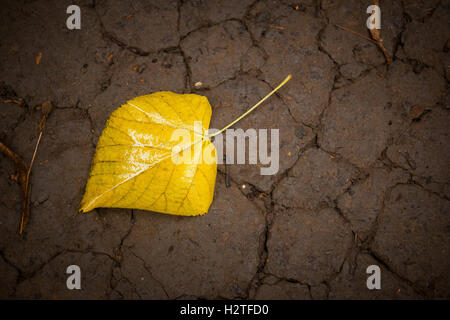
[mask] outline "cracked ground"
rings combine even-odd
[[[54,108],[48,120],[32,172],[31,218],[22,241],[18,235],[21,195],[13,162],[0,154],[0,298],[51,299],[215,299],[450,299],[450,125],[449,56],[450,4],[448,0],[416,1],[381,1],[381,33],[387,51],[393,61],[389,66],[376,44],[335,26],[339,24],[368,37],[366,9],[372,1],[341,0],[273,1],[268,0],[36,1],[2,1],[0,16],[0,139],[29,163],[38,137],[42,102],[51,101]],[[212,128],[221,128],[257,102],[290,72],[294,78],[264,105],[237,124],[235,128],[280,128],[280,171],[274,176],[260,176],[260,165],[228,165],[229,188],[225,183],[225,167],[219,164],[214,201],[206,216],[180,217],[136,210],[98,209],[86,214],[77,214],[98,138],[110,113],[130,98],[163,90],[205,95],[213,107]],[[67,290],[65,269],[75,263],[82,271],[82,290]],[[74,3],[81,7],[81,30],[66,29],[66,7]],[[372,264],[381,267],[381,290],[368,290],[366,268]]]

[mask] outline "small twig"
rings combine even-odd
[[[350,29],[346,27],[339,25],[335,24],[335,26],[343,30],[351,33],[356,35],[360,37],[376,44],[378,43],[374,40],[357,32]]]
[[[21,100],[11,99],[7,99],[2,101],[4,102],[2,103],[14,103],[19,105],[23,105],[25,103]]]
[[[22,235],[25,227],[29,220],[30,214],[29,206],[31,190],[30,177],[32,168],[37,152],[45,127],[47,118],[52,110],[52,105],[49,100],[41,105],[41,110],[43,114],[39,125],[40,131],[34,150],[30,164],[27,171],[26,180],[27,181],[26,186],[25,193],[27,200],[27,210],[22,210],[21,220],[20,221],[19,234]]]
[[[41,105],[41,110],[43,114],[39,127],[40,127],[40,132],[35,147],[32,158],[29,165],[26,178],[27,182],[26,194],[28,198],[28,208],[29,206],[29,200],[31,192],[31,188],[30,179],[31,171],[37,152],[45,127],[47,119],[52,110],[52,105],[49,100]],[[22,235],[24,229],[29,219],[29,209],[26,211],[22,211],[21,221],[20,226],[19,233]]]
[[[43,131],[41,131],[38,138],[34,151],[27,174],[27,179],[29,178],[31,171],[35,158],[40,141],[43,133]]]
[[[354,34],[373,43],[377,45],[382,52],[386,60],[387,64],[391,64],[393,62],[392,61],[387,52],[386,48],[384,47],[383,40],[381,37],[381,33],[379,29],[374,28],[369,30],[372,37],[373,38],[370,38],[365,36],[346,27],[335,24],[335,26],[343,30]],[[379,2],[378,0],[374,0],[374,4],[378,6],[379,6]],[[373,21],[372,24],[374,23]]]
[[[48,101],[42,104],[41,108],[43,115],[39,127],[40,127],[40,131],[37,142],[35,146],[32,158],[28,168],[23,160],[8,147],[0,141],[0,150],[7,156],[14,161],[19,172],[20,182],[22,193],[22,208],[20,221],[19,228],[19,233],[22,238],[23,232],[29,220],[30,216],[30,205],[31,185],[30,181],[31,171],[43,133],[46,123],[46,121],[52,109],[52,105],[50,101]]]
[[[382,52],[386,60],[387,64],[391,64],[392,60],[389,57],[386,48],[384,47],[383,40],[381,37],[381,33],[379,29],[373,28],[374,29],[370,29],[370,32],[372,37],[376,42],[377,45]],[[374,0],[374,5],[379,6],[379,2],[378,0]],[[372,24],[374,23],[373,21]]]
[[[271,24],[269,26],[272,28],[280,31],[285,30],[285,27],[277,25]]]
[[[22,235],[24,229],[29,219],[30,214],[29,213],[29,200],[31,192],[30,176],[32,168],[37,151],[43,132],[44,131],[40,131],[40,132],[34,151],[30,164],[27,171],[26,180],[27,182],[26,187],[25,194],[28,198],[28,210],[26,211],[23,210],[22,212],[19,230],[19,234]]]
[[[22,185],[26,181],[27,173],[27,167],[24,161],[6,145],[0,141],[0,151],[10,158],[16,165],[17,168],[19,172],[19,180]]]
[[[385,48],[383,43],[383,39],[381,38],[380,31],[376,29],[372,29],[374,30],[371,30],[371,34],[374,40],[375,38],[376,42],[376,43],[379,48],[382,52],[386,60],[387,64],[391,64],[392,61],[388,55],[386,48]]]
[[[19,181],[21,186],[22,194],[22,209],[20,226],[19,231],[20,235],[22,235],[23,228],[27,221],[24,217],[29,217],[29,213],[30,207],[29,205],[30,201],[30,193],[29,180],[28,169],[24,161],[15,153],[11,149],[1,142],[0,143],[0,150],[7,156],[15,163],[19,173]]]

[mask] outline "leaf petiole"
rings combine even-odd
[[[217,132],[213,134],[207,135],[207,139],[215,136],[221,133],[230,127],[238,122],[243,118],[246,116],[255,109],[272,95],[277,91],[284,85],[293,77],[290,73],[278,86],[269,93],[262,99],[247,111],[239,117],[229,124]]]

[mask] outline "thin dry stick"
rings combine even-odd
[[[336,24],[335,25],[335,26],[343,30],[351,33],[356,35],[360,37],[376,44],[378,43],[374,40],[361,34],[346,27]]]
[[[377,45],[384,55],[384,56],[386,60],[387,64],[391,64],[392,61],[388,55],[386,48],[384,47],[383,40],[381,37],[381,33],[379,29],[378,29],[372,28],[374,29],[370,29],[370,32],[372,37],[375,41]],[[374,5],[379,6],[379,2],[380,1],[376,0],[374,1]],[[375,22],[373,19],[372,24],[376,23]]]
[[[371,38],[365,36],[346,27],[339,25],[335,24],[335,26],[345,31],[349,32],[369,41],[376,44],[382,52],[386,60],[387,64],[391,64],[392,62],[391,58],[389,56],[385,47],[384,48],[383,40],[381,37],[381,33],[379,29],[370,29]],[[374,0],[374,5],[375,5],[379,6],[379,2],[378,0]],[[376,23],[373,19],[372,24]]]
[[[5,103],[14,103],[19,105],[23,105],[23,101],[21,100],[11,99],[7,99],[2,101]]]
[[[17,168],[19,172],[19,181],[22,185],[26,180],[27,174],[27,167],[24,161],[15,153],[7,146],[4,143],[0,142],[0,151],[1,151],[15,163]]]
[[[29,205],[31,190],[30,178],[31,172],[32,167],[37,153],[38,147],[40,143],[46,123],[47,118],[50,113],[52,109],[52,105],[50,101],[48,101],[42,104],[42,109],[43,115],[39,126],[40,128],[40,132],[35,147],[31,161],[27,171],[26,179],[27,183],[26,186],[25,193],[27,197],[27,205],[28,211],[22,211],[21,219],[20,224],[19,233],[21,236],[25,227],[28,222],[30,216]]]
[[[28,199],[31,193],[31,189],[30,178],[31,171],[37,151],[43,132],[44,131],[40,131],[40,132],[34,151],[30,164],[27,171],[26,180],[27,181],[25,193],[28,197]],[[22,235],[24,229],[29,219],[30,214],[29,213],[29,209],[26,211],[22,211],[21,219],[20,224],[19,230],[19,234]],[[28,208],[29,206],[29,199],[28,201]]]
[[[30,193],[29,180],[28,169],[24,161],[15,153],[11,149],[1,142],[0,143],[0,150],[7,156],[15,163],[19,173],[19,181],[21,186],[22,194],[22,205],[21,220],[19,232],[21,236],[22,234],[23,228],[26,223],[25,217],[29,217],[30,203]]]

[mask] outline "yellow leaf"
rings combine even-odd
[[[163,213],[190,216],[203,214],[207,212],[213,200],[215,181],[217,170],[217,159],[215,149],[209,138],[221,133],[247,115],[267,99],[290,79],[290,74],[282,83],[241,116],[216,133],[207,135],[212,111],[207,98],[194,94],[178,94],[166,91],[134,98],[113,112],[107,122],[98,142],[84,196],[80,206],[80,212],[87,212],[99,207],[127,208],[147,210]],[[174,139],[180,131],[184,133],[183,143],[180,144],[179,139]],[[186,161],[174,161],[182,159]]]
[[[172,160],[172,149],[180,142],[171,140],[173,132],[178,129],[187,130],[193,142],[198,137],[194,131],[194,121],[202,121],[200,136],[201,148],[190,145],[192,157],[196,157],[207,148],[215,148],[206,136],[211,116],[211,107],[206,97],[193,94],[178,94],[170,92],[158,92],[153,94],[137,97],[123,105],[112,113],[99,139],[84,197],[81,203],[80,212],[86,212],[98,207],[134,208],[165,213],[192,216],[206,213],[213,199],[216,174],[216,160],[212,164],[196,161],[189,163],[174,164]]]

